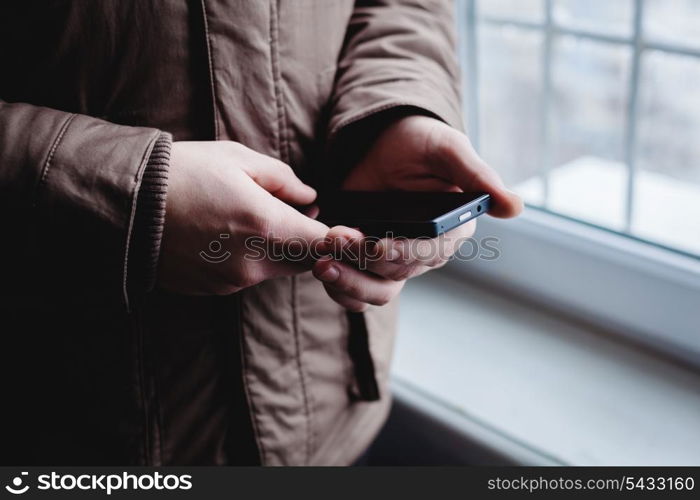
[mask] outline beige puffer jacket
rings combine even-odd
[[[309,274],[268,281],[228,297],[185,297],[152,290],[164,215],[170,140],[233,140],[290,164],[304,181],[317,183],[337,166],[323,158],[343,156],[335,141],[352,125],[356,132],[383,111],[407,106],[461,126],[450,1],[435,0],[185,0],[51,1],[7,0],[0,7],[0,224],[2,228],[0,314],[3,343],[0,382],[7,405],[2,412],[0,458],[4,464],[349,464],[366,448],[384,422],[389,406],[387,378],[395,328],[395,306],[373,308],[363,314],[346,314]]]

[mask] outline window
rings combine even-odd
[[[410,282],[403,293],[393,387],[400,408],[423,427],[425,437],[411,425],[412,437],[440,449],[442,464],[455,459],[475,463],[468,453],[476,449],[525,465],[698,464],[696,423],[700,399],[696,399],[700,361],[700,102],[700,0],[456,0],[468,131],[476,148],[529,202],[523,216],[510,220],[480,217],[476,237],[498,238],[498,259],[455,260],[444,269]]]
[[[477,150],[525,197],[528,207],[524,216],[512,222],[485,218],[479,221],[480,234],[500,237],[501,255],[497,261],[458,262],[451,269],[599,326],[700,367],[700,163],[700,0],[457,0],[457,12],[468,132]]]
[[[585,222],[685,254],[700,258],[700,45],[700,0],[460,0],[458,6],[469,134],[478,150],[525,198],[530,206]]]

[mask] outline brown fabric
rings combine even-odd
[[[162,134],[171,134],[174,140],[234,140],[289,163],[303,180],[314,183],[337,164],[324,161],[325,153],[343,157],[340,135],[383,111],[409,106],[461,127],[453,46],[451,3],[445,0],[189,0],[167,2],[148,0],[49,2],[18,0],[0,4],[0,222],[2,226],[0,304],[4,344],[0,361],[0,387],[8,402],[0,423],[0,463],[87,464],[350,464],[365,449],[385,420],[389,406],[387,380],[395,327],[396,304],[369,310],[364,316],[380,400],[372,402],[355,398],[356,366],[348,349],[352,333],[346,312],[327,297],[321,284],[308,274],[268,281],[230,297],[183,297],[155,290],[127,305],[133,280],[151,281],[162,221],[167,164]]]

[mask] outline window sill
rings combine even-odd
[[[515,463],[534,464],[607,465],[700,465],[700,429],[697,424],[700,413],[700,374],[608,335],[589,325],[583,325],[486,288],[471,284],[450,265],[443,270],[410,282],[402,296],[402,309],[394,375],[397,398],[424,407],[450,426],[458,426],[472,444],[475,439],[512,456]]]
[[[484,216],[479,220],[477,239],[487,236],[498,240],[499,255],[496,260],[477,259],[467,262],[453,262],[452,272],[469,282],[478,280],[546,307],[587,322],[602,330],[609,331],[700,368],[700,260],[683,255],[614,233],[528,207],[518,219],[505,221]]]

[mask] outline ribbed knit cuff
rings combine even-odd
[[[153,148],[144,172],[136,203],[136,211],[133,229],[130,255],[128,265],[128,288],[131,293],[143,293],[154,289],[165,217],[168,174],[172,141],[171,135],[167,133],[161,133]]]

